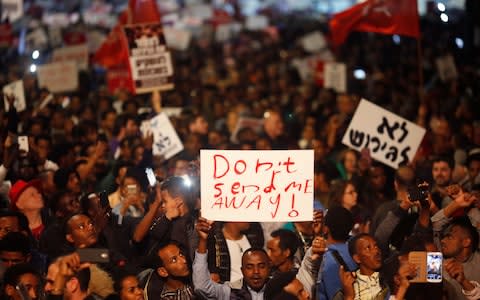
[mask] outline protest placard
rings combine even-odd
[[[173,69],[171,55],[167,50],[161,23],[156,24],[137,24],[125,26],[124,31],[127,39],[129,51],[129,63],[132,80],[134,81],[135,90],[136,94],[147,93],[158,90],[163,91],[173,89]]]
[[[7,17],[8,17],[10,22],[15,22],[15,21],[23,16],[23,0],[1,0],[1,13],[2,11],[1,19],[3,20]]]
[[[5,95],[12,95],[15,97],[14,106],[17,111],[17,112],[21,112],[25,110],[26,108],[26,103],[24,89],[23,80],[17,80],[3,87],[3,92]],[[6,97],[4,97],[4,103],[5,111],[9,111],[9,104],[6,99]]]
[[[184,149],[183,145],[171,122],[165,113],[160,113],[155,117],[151,119],[150,124],[150,128],[148,128],[152,133],[154,138],[153,147],[153,154],[157,156],[162,156],[166,159],[169,159]]]
[[[454,59],[452,55],[445,55],[447,56],[443,56],[436,59],[436,64],[438,73],[441,80],[445,82],[446,81],[452,80],[457,78],[458,74],[456,66]]]
[[[343,93],[347,91],[347,69],[346,64],[342,63],[332,62],[327,62],[324,66],[323,74],[324,76],[324,87],[334,89],[336,92]]]
[[[312,220],[313,214],[313,166],[314,157],[313,150],[273,150],[269,151],[215,150],[201,150],[200,155],[201,177],[201,210],[202,216],[210,220],[223,221],[253,221],[264,222],[305,221]]]
[[[38,82],[39,87],[46,87],[49,91],[54,93],[74,91],[78,88],[78,70],[76,62],[59,62],[57,63],[52,63],[38,66],[37,70],[37,74]]]
[[[59,48],[54,50],[52,56],[52,62],[65,62],[72,61],[76,63],[79,70],[88,70],[88,47],[86,43],[81,45],[70,46]]]
[[[396,169],[399,165],[408,163],[413,159],[426,131],[425,129],[374,104],[364,99],[362,99],[347,129],[343,138],[342,143],[360,152],[364,148],[369,148],[371,157]]]

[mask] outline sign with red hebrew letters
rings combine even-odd
[[[260,222],[311,221],[313,216],[313,191],[314,155],[312,150],[274,150],[270,151],[222,150],[201,150],[200,156],[201,162],[201,215],[209,220],[222,221],[237,221]]]
[[[425,129],[366,100],[362,99],[343,138],[342,143],[360,152],[364,148],[369,148],[371,157],[396,169],[400,165],[405,164],[411,161],[415,155],[426,131]]]

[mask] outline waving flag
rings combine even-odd
[[[126,46],[125,38],[122,27],[127,24],[148,23],[160,23],[161,17],[156,2],[153,0],[129,0],[128,9],[121,14],[117,25],[112,29],[104,43],[99,48],[95,54],[93,60],[97,63],[107,68],[110,68],[122,64],[128,65],[128,50]]]
[[[419,38],[420,34],[419,25],[419,20],[417,6],[417,0],[367,0],[333,16],[329,23],[331,34],[332,43],[337,46],[343,43],[351,31],[374,32],[384,34],[395,34]]]

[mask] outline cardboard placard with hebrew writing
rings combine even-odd
[[[80,45],[68,46],[60,48],[54,49],[52,56],[52,62],[65,62],[72,61],[76,62],[79,70],[87,70],[89,65],[88,48],[87,44],[82,44]]]
[[[313,164],[314,159],[313,150],[273,150],[267,151],[247,150],[201,150],[200,154],[201,178],[201,215],[209,220],[224,221],[266,222],[311,221],[313,217]]]
[[[38,82],[39,87],[45,87],[51,92],[55,93],[75,91],[78,87],[78,70],[76,62],[57,62],[38,66],[37,70],[37,74]]]
[[[136,94],[149,93],[153,91],[163,91],[173,89],[173,67],[170,53],[167,49],[165,39],[163,33],[162,24],[158,23],[154,24],[137,24],[125,26],[124,31],[128,42],[129,54],[129,65],[132,79],[134,82]]]
[[[345,93],[347,90],[347,69],[346,64],[342,63],[332,62],[327,62],[324,66],[323,75],[324,73],[324,86],[327,88],[331,88],[340,93]]]
[[[360,152],[364,148],[369,148],[371,157],[379,161],[396,169],[399,165],[408,163],[413,159],[426,131],[425,129],[366,100],[362,99],[348,127],[342,140],[342,143]]]
[[[153,155],[158,156],[162,156],[166,159],[169,159],[184,149],[183,144],[169,119],[165,113],[160,113],[155,117],[150,120],[150,126],[148,129],[153,135],[154,140],[153,143]]]
[[[4,103],[5,111],[9,111],[9,104],[6,98],[6,95],[14,95],[12,96],[16,98],[15,99],[13,104],[17,112],[21,112],[25,110],[26,108],[26,104],[24,88],[23,80],[17,80],[3,87],[4,101]]]

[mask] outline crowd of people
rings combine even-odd
[[[265,32],[243,31],[230,41],[219,43],[204,39],[195,40],[186,51],[173,51],[175,88],[171,91],[133,96],[124,90],[107,91],[103,74],[93,67],[80,74],[80,88],[75,92],[55,95],[47,106],[38,105],[52,93],[37,84],[35,75],[21,71],[22,58],[12,51],[5,51],[1,63],[0,86],[23,79],[28,109],[17,113],[12,95],[2,95],[11,109],[1,108],[0,185],[0,266],[1,296],[8,299],[222,299],[480,299],[480,256],[478,252],[480,221],[480,119],[478,58],[466,56],[451,43],[452,32],[427,19],[422,21],[422,62],[418,62],[416,40],[403,39],[398,45],[390,36],[353,33],[345,45],[335,51],[336,60],[346,62],[349,71],[361,66],[367,73],[366,79],[348,78],[349,93],[340,93],[320,86],[313,80],[303,80],[291,62],[309,55],[295,40],[312,29],[325,27],[318,22],[300,21],[290,27],[278,24],[279,35],[275,37]],[[199,149],[273,150],[280,149],[314,149],[314,221],[284,223],[214,222],[201,217],[199,177]],[[359,153],[342,145],[341,140],[361,98],[365,98],[427,129],[426,134],[413,160],[395,170],[372,159],[367,151]],[[181,107],[183,112],[170,118],[184,145],[184,150],[168,160],[152,154],[153,137],[140,132],[140,123],[161,112],[164,107]],[[412,256],[419,251],[441,253],[441,275],[438,281],[439,265],[435,260],[435,278],[422,275]],[[448,52],[456,57],[458,77],[447,81],[441,81],[435,68],[435,58]],[[263,120],[260,130],[247,127],[237,130],[238,119],[246,117]],[[19,148],[18,136],[28,136],[28,150]],[[156,179],[150,184],[145,171],[150,167]]]

